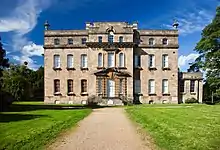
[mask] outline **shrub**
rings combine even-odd
[[[88,105],[91,106],[97,105],[97,104],[102,102],[102,98],[98,96],[94,95],[90,96],[89,96],[87,100]]]
[[[122,101],[124,105],[133,105],[132,101],[133,103],[133,101],[134,100],[125,96],[121,96],[120,98]]]
[[[185,100],[185,103],[189,104],[192,103],[198,103],[198,100],[193,97],[191,98],[189,98]]]

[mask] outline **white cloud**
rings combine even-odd
[[[38,18],[41,12],[50,5],[50,0],[19,0],[18,4],[15,9],[11,11],[12,13],[7,16],[3,17],[0,18],[0,32],[11,32],[12,34],[12,43],[14,51],[20,51],[21,53],[21,57],[19,58],[15,56],[14,59],[20,62],[27,61],[30,65],[31,63],[30,67],[35,66],[36,61],[35,63],[31,58],[33,56],[40,56],[43,52],[43,46],[41,45],[36,45],[34,42],[30,41],[25,37],[27,33],[28,33],[34,29],[37,24]]]
[[[178,60],[178,64],[180,68],[188,67],[189,65],[189,63],[191,63],[195,61],[195,58],[196,60],[199,56],[199,54],[193,53],[192,53],[188,55],[181,55]]]
[[[180,35],[185,35],[190,34],[196,32],[201,32],[204,28],[207,25],[212,21],[214,14],[206,10],[196,10],[193,12],[184,14],[176,17],[179,24],[179,31]],[[164,24],[164,26],[168,28],[172,28],[172,26],[167,24]]]

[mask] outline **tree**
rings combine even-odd
[[[206,71],[206,76],[208,84],[210,88],[215,94],[217,97],[220,96],[220,5],[216,10],[216,15],[212,22],[203,29],[202,33],[202,37],[200,41],[196,44],[195,51],[199,53],[200,55],[191,66],[190,69],[193,70],[198,70],[199,67],[205,71]]]

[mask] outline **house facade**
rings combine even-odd
[[[95,22],[86,24],[85,30],[51,30],[48,23],[45,23],[44,44],[45,82],[45,103],[67,103],[71,104],[76,103],[78,104],[85,103],[89,96],[95,95],[101,97],[111,104],[115,104],[120,102],[121,97],[126,97],[131,99],[135,102],[148,103],[178,103],[180,99],[178,84],[179,84],[178,69],[178,30],[146,30],[138,29],[138,24],[134,23],[130,24],[126,22]]]

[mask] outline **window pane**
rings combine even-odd
[[[153,55],[149,55],[149,67],[155,67],[155,56]]]
[[[98,79],[98,93],[102,93],[102,79]]]
[[[87,68],[87,55],[83,54],[82,56],[81,54],[81,67],[83,68]]]
[[[138,67],[139,66],[140,68],[141,64],[141,59],[139,55],[135,55],[135,67]]]
[[[151,79],[150,81],[149,79],[149,93],[151,94],[155,94],[155,81]]]
[[[163,61],[162,59],[163,63],[162,66],[163,64],[163,67],[167,68],[169,66],[168,63],[168,55],[163,55]]]
[[[58,39],[54,39],[54,43],[55,45],[59,45],[60,44],[60,40]]]
[[[73,92],[73,80],[68,80],[68,93]]]
[[[56,93],[60,92],[60,80],[54,80],[54,92]]]
[[[190,83],[190,92],[195,92],[195,80],[191,80]]]
[[[120,79],[119,84],[119,93],[123,93],[123,79]]]
[[[56,68],[60,68],[60,56],[58,55],[54,55],[54,67]]]
[[[87,80],[81,80],[81,92],[87,92]]]
[[[102,43],[102,37],[100,35],[98,38],[98,42],[101,43]]]
[[[67,55],[67,68],[73,68],[74,67],[73,64],[73,55]]]
[[[154,45],[154,40],[155,39],[151,38],[149,40],[149,45]]]
[[[123,37],[121,35],[119,38],[119,42],[122,43],[123,41]]]
[[[165,45],[169,44],[168,43],[168,40],[166,38],[162,40],[162,44]]]
[[[86,44],[87,39],[86,38],[82,38],[82,44]]]
[[[109,34],[108,37],[108,41],[109,43],[113,43],[114,39],[114,35]]]
[[[98,67],[102,67],[103,65],[103,57],[102,53],[99,53],[98,56]]]
[[[73,39],[69,38],[68,40],[68,44],[71,45],[73,45]]]
[[[135,93],[140,93],[141,91],[141,81],[139,80],[135,80]]]
[[[162,82],[162,92],[164,93],[168,93],[168,80],[166,79],[165,78]]]
[[[119,55],[119,65],[120,67],[124,67],[124,55],[125,54],[121,53]]]
[[[108,53],[108,67],[114,67],[114,53]]]

